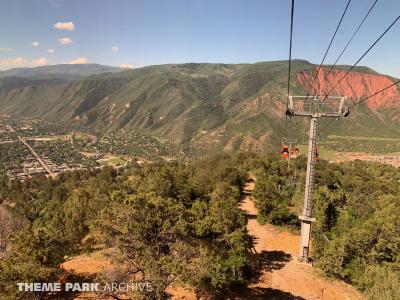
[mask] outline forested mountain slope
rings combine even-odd
[[[120,68],[107,66],[96,64],[61,64],[59,65],[54,65],[42,66],[31,68],[15,68],[4,71],[0,71],[0,78],[10,77],[31,78],[42,78],[57,77],[67,79],[78,79],[79,77],[91,75],[95,74],[108,73],[116,73],[125,69]]]
[[[253,63],[249,64],[196,64],[164,65],[147,67],[115,73],[93,75],[71,81],[51,79],[36,79],[4,78],[0,80],[0,109],[2,113],[21,116],[31,116],[42,117],[54,122],[85,128],[100,133],[123,128],[149,135],[164,138],[176,143],[190,143],[198,148],[209,151],[213,149],[233,151],[251,149],[255,151],[262,151],[279,143],[284,130],[284,111],[286,104],[287,61]],[[370,101],[355,108],[347,121],[337,122],[328,128],[326,133],[394,137],[400,133],[399,125],[400,93],[395,86]],[[365,96],[371,94],[391,83],[394,79],[379,74],[363,66],[351,74],[331,93],[347,96],[351,104]],[[303,60],[293,61],[292,94],[305,95],[310,88],[310,82],[316,66]],[[328,74],[324,68],[319,74],[319,92],[328,91],[330,86],[342,77],[347,66],[340,66],[337,70]],[[303,139],[308,128],[306,120],[292,120],[289,132]]]
[[[274,156],[259,156],[241,153],[232,157],[225,154],[189,163],[176,163],[157,162],[152,164],[136,165],[117,171],[110,168],[94,171],[83,171],[64,173],[55,180],[40,175],[23,182],[8,182],[5,177],[0,178],[1,224],[9,223],[10,215],[16,220],[23,220],[23,231],[14,226],[2,235],[8,236],[12,246],[2,250],[0,262],[0,287],[5,299],[35,299],[32,293],[17,293],[15,282],[56,282],[61,279],[88,280],[83,278],[68,278],[61,264],[78,255],[107,250],[107,257],[115,263],[113,271],[106,270],[91,280],[105,282],[144,279],[154,285],[153,295],[148,295],[147,299],[164,299],[167,286],[173,282],[182,286],[192,286],[199,296],[208,295],[222,298],[241,287],[249,287],[260,278],[260,271],[267,273],[283,267],[298,252],[287,248],[261,249],[254,254],[254,247],[261,241],[252,239],[247,230],[245,213],[239,208],[248,174],[255,174],[256,180],[253,195],[258,212],[257,221],[288,227],[298,234],[299,224],[298,216],[302,209],[306,168],[306,161],[303,156],[293,160],[291,171],[287,167],[287,163]],[[398,168],[360,161],[342,164],[336,164],[321,160],[317,165],[314,198],[314,214],[316,221],[312,228],[312,257],[314,264],[328,275],[345,280],[365,293],[369,299],[399,299],[400,276],[399,272],[400,226],[399,186],[400,174]],[[274,291],[258,288],[258,298],[248,294],[240,299],[266,299]],[[281,291],[280,295],[298,297]]]

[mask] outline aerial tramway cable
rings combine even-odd
[[[291,66],[292,48],[292,43],[293,29],[294,11],[294,0],[292,0],[291,13],[291,20],[290,31],[290,35],[289,54],[288,77],[287,90],[287,94],[289,97],[290,93],[290,84],[291,70]],[[288,99],[287,101],[287,106],[288,104]]]
[[[360,104],[360,103],[365,102],[371,98],[390,88],[395,85],[400,84],[400,80],[398,80],[396,81],[382,89],[360,100],[348,107],[349,110],[354,107],[355,107]],[[337,119],[334,119],[319,130],[320,133],[324,132],[326,128],[327,128]]]
[[[386,29],[379,37],[364,53],[356,62],[346,73],[346,74],[342,76],[340,80],[332,87],[330,91],[326,94],[325,95],[324,99],[325,99],[330,95],[328,94],[332,93],[335,88],[342,82],[344,78],[346,78],[357,65],[381,39],[395,24],[400,18],[400,14],[391,24],[390,26],[386,28]]]
[[[329,75],[335,67],[342,56],[349,46],[360,29],[368,17],[378,1],[379,0],[375,0],[374,2],[361,22],[358,26],[353,34],[337,58],[334,63],[329,69],[327,73],[327,75]]]
[[[331,47],[334,40],[342,22],[346,13],[351,2],[351,0],[348,0],[347,4],[338,23],[335,31],[326,50],[322,60],[316,72],[313,80],[311,84],[311,88],[316,94],[317,90],[315,87],[313,90],[314,85],[321,68]],[[308,96],[310,94],[308,90],[307,92]]]
[[[337,63],[340,59],[349,46],[360,29],[374,8],[378,1],[379,0],[375,0],[366,14],[358,26],[346,45],[343,49],[334,63],[330,68],[327,73],[330,74],[335,67]],[[367,100],[372,97],[393,86],[399,83],[400,81],[398,81],[394,83],[375,93],[362,100],[358,103],[355,103],[349,107],[349,109],[356,106],[357,105],[362,102]],[[326,128],[327,128],[332,124],[334,123],[335,119],[331,121],[323,127],[321,128],[320,133],[324,132]],[[325,100],[327,97],[332,91],[332,90],[328,93],[329,94],[325,93]],[[398,20],[396,19],[393,23],[386,31],[388,31],[393,24]],[[386,33],[384,31],[384,33],[382,36]],[[337,86],[336,84],[334,88]]]
[[[292,50],[292,42],[293,32],[294,8],[295,0],[292,0],[291,6],[290,29],[290,36],[289,51],[288,70],[287,92],[286,107],[287,110],[288,108],[289,104],[288,100],[289,102],[288,98],[290,94],[290,84],[291,70]],[[285,119],[285,127],[284,136],[286,139],[287,133],[288,121],[288,117],[286,114]]]
[[[400,80],[397,80],[397,81],[376,92],[361,100],[357,102],[350,106],[349,105],[349,109],[360,104],[361,103],[366,101],[371,98],[388,89],[391,87],[396,85],[400,83]]]

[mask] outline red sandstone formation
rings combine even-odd
[[[355,102],[361,100],[367,96],[372,94],[386,87],[393,83],[390,79],[382,75],[376,75],[358,72],[351,72],[332,92],[330,95],[343,95],[349,97],[351,102]],[[328,69],[322,67],[315,82],[314,87],[311,86],[315,75],[308,72],[297,72],[297,79],[303,86],[307,90],[311,92],[313,89],[317,89],[318,94],[323,95],[331,90],[346,73],[348,71],[342,70],[334,70],[328,74]],[[400,92],[396,86],[392,86],[392,87],[377,95],[371,98],[367,102],[367,106],[375,111],[378,108],[391,109],[393,108],[400,109]]]

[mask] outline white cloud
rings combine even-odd
[[[0,66],[3,70],[4,68],[6,69],[16,67],[26,66],[28,62],[24,59],[21,57],[17,57],[15,58],[9,58],[2,60],[0,60]]]
[[[47,49],[47,52],[51,54],[54,54],[55,52],[55,50],[51,48]]]
[[[119,51],[119,47],[115,46],[110,49],[114,52],[118,52]]]
[[[87,59],[83,57],[80,57],[76,59],[70,61],[69,64],[87,64],[88,62],[88,60]]]
[[[35,41],[30,44],[34,47],[38,47],[39,46],[39,42]]]
[[[48,60],[46,58],[42,57],[41,58],[37,58],[39,59],[34,60],[31,62],[32,66],[44,66],[49,64]]]
[[[12,52],[13,50],[14,49],[8,48],[0,48],[0,52]]]
[[[56,28],[62,30],[74,31],[75,29],[74,23],[72,22],[57,22],[57,23],[53,25],[55,29]]]
[[[63,45],[68,45],[74,42],[68,37],[62,37],[64,38],[59,38],[58,41],[60,43]]]
[[[131,64],[120,64],[119,67],[122,68],[132,69],[133,67],[133,65]]]
[[[0,60],[0,69],[4,70],[5,69],[15,68],[22,67],[34,67],[47,65],[50,63],[49,62],[46,58],[42,57],[31,61],[29,61],[21,57],[18,57],[14,58],[9,58],[2,60]]]

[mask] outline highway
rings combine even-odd
[[[25,140],[23,137],[19,136],[13,128],[9,125],[7,125],[8,129],[16,134],[18,138],[31,152],[36,159],[40,164],[53,179],[54,177],[55,179],[56,175],[48,166],[45,162],[34,150]]]

